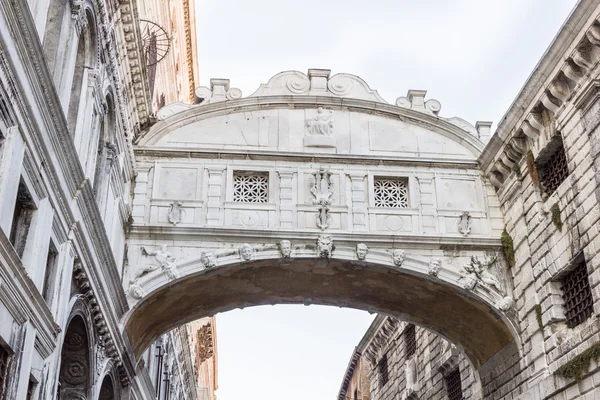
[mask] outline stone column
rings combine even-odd
[[[280,179],[280,188],[279,192],[280,198],[280,202],[279,206],[280,210],[280,228],[285,229],[294,229],[295,226],[294,221],[294,195],[293,180],[294,170],[286,170],[284,171],[278,171]]]
[[[207,211],[207,225],[221,225],[222,216],[221,218],[223,202],[222,199],[223,174],[226,167],[221,165],[219,166],[211,166],[207,167],[208,173],[208,188]]]
[[[365,180],[366,172],[354,172],[347,174],[350,177],[351,183],[352,219],[353,230],[358,231],[363,231],[367,230],[367,189]]]

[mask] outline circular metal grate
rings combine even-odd
[[[143,47],[148,66],[152,66],[157,64],[165,58],[171,46],[171,39],[165,30],[159,25],[151,21],[140,19]]]

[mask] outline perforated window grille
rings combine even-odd
[[[416,351],[417,344],[416,343],[416,332],[415,325],[409,324],[404,331],[404,340],[406,355],[407,359],[414,355]]]
[[[587,267],[583,256],[580,256],[576,262],[576,267],[565,276],[562,280],[562,287],[565,312],[568,327],[572,328],[580,324],[589,318],[593,313],[593,299],[589,282]]]
[[[5,393],[5,389],[7,381],[8,370],[10,359],[10,355],[4,347],[0,346],[0,399],[4,399]]]
[[[537,167],[539,171],[540,178],[540,183],[543,191],[549,196],[553,194],[561,183],[566,179],[569,174],[566,155],[562,141],[560,143],[545,162],[541,163]]]
[[[388,363],[387,354],[385,354],[380,360],[377,365],[378,375],[379,373],[379,380],[380,388],[381,388],[386,385],[386,384],[389,380],[388,367]]]
[[[375,178],[374,185],[375,207],[408,208],[408,195],[407,182],[406,178]]]
[[[233,177],[233,199],[235,202],[252,203],[268,203],[268,173],[261,173],[241,172],[235,171]]]
[[[460,372],[458,368],[457,368],[444,376],[444,379],[449,400],[463,400],[463,396],[461,384],[461,379]]]

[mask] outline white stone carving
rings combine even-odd
[[[240,248],[239,253],[240,251],[240,257],[245,261],[249,261],[253,258],[254,250],[252,246],[248,244],[243,244]]]
[[[505,291],[502,286],[498,278],[489,271],[491,265],[496,261],[495,257],[490,260],[488,260],[484,263],[480,261],[476,256],[472,256],[470,263],[464,266],[465,273],[461,279],[463,287],[468,290],[473,290],[480,282],[487,286],[494,289],[501,295],[505,295]]]
[[[326,235],[319,235],[317,242],[317,248],[319,257],[330,258],[334,249],[332,236]]]
[[[128,292],[131,298],[138,300],[144,297],[146,294],[144,290],[140,285],[136,284],[130,284],[129,289],[128,287]]]
[[[233,199],[235,202],[252,203],[268,203],[268,174],[252,174],[240,172],[235,172],[233,176]]]
[[[408,192],[406,180],[399,178],[375,178],[374,183],[374,190],[375,206],[378,207],[404,208],[408,207]]]
[[[437,259],[434,259],[430,261],[428,270],[428,274],[432,276],[437,277],[441,268],[441,260]]]
[[[318,214],[316,218],[316,222],[318,227],[323,230],[329,227],[331,221],[331,217],[329,214],[329,207],[332,202],[331,198],[333,194],[333,184],[331,181],[331,173],[327,170],[321,167],[318,172],[314,173],[311,183],[311,192],[315,198],[312,203],[318,205]]]
[[[406,257],[405,252],[405,251],[400,249],[396,249],[392,251],[392,258],[394,265],[398,266],[398,267],[402,266],[403,263]]]
[[[242,93],[240,89],[234,88],[230,88],[230,83],[229,79],[210,79],[210,88],[202,86],[195,89],[195,95],[199,104],[207,104],[229,100],[234,100],[242,97]]]
[[[313,118],[306,121],[307,126],[309,134],[314,135],[318,135],[331,136],[333,133],[334,122],[333,119],[333,110],[326,110],[322,107],[317,107],[317,114]]]
[[[291,256],[292,248],[292,244],[290,240],[281,240],[278,245],[280,251],[282,256],[282,258],[290,258]]]
[[[157,119],[161,121],[166,119],[174,115],[188,110],[194,107],[194,105],[188,104],[181,102],[176,102],[167,105],[158,110],[156,114],[157,115]]]
[[[432,99],[425,101],[424,99],[427,91],[423,90],[409,90],[405,97],[399,97],[396,101],[397,106],[410,109],[424,113],[437,116],[441,109],[441,104],[438,100]]]
[[[295,94],[303,94],[308,92],[310,88],[310,80],[303,74],[299,73],[294,75],[289,76],[285,82],[287,89],[291,92]]]
[[[208,269],[208,268],[212,268],[216,266],[216,258],[213,252],[211,251],[206,251],[201,254],[200,260],[204,267]]]
[[[142,266],[135,270],[134,273],[130,279],[130,283],[135,283],[143,275],[148,272],[154,271],[160,267],[167,275],[171,279],[175,279],[179,276],[177,270],[175,263],[175,258],[167,250],[167,245],[163,244],[155,251],[149,251],[144,247],[141,248],[142,254],[146,256],[154,256],[157,264],[153,265]]]
[[[369,251],[369,249],[367,245],[363,243],[359,243],[356,247],[356,254],[358,259],[362,261],[364,261]]]
[[[178,201],[176,201],[171,204],[170,209],[168,214],[168,218],[169,222],[176,226],[179,223],[185,218],[185,212],[182,208],[182,203]]]
[[[467,236],[471,231],[472,223],[470,214],[466,211],[464,211],[459,218],[458,223],[457,221],[458,226],[458,230],[462,235]]]
[[[508,311],[509,309],[513,308],[515,303],[513,298],[509,296],[505,296],[495,304],[495,307],[502,311]]]

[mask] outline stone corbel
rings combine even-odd
[[[553,113],[556,114],[560,108],[561,104],[561,102],[548,92],[546,92],[540,97],[540,101],[544,107]]]
[[[563,76],[558,76],[549,86],[549,90],[551,94],[562,102],[567,101],[571,94],[571,89]]]

